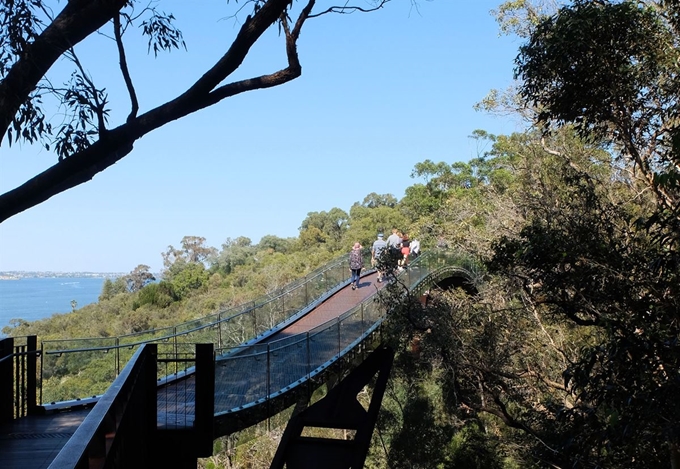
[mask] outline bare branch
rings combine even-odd
[[[370,8],[366,8],[355,6],[351,6],[347,5],[343,6],[332,6],[325,10],[321,12],[309,15],[308,17],[311,18],[319,17],[320,16],[331,13],[346,14],[350,14],[358,12],[366,13],[376,11],[383,8],[383,7],[392,0],[380,0],[374,7]]]
[[[307,18],[309,18],[311,11],[315,4],[316,0],[309,0],[308,4],[304,7],[295,25],[291,34],[292,38],[294,42],[298,39],[302,27]]]
[[[139,109],[138,99],[132,82],[126,58],[124,47],[122,40],[122,30],[120,18],[120,14],[114,16],[114,29],[115,39],[119,54],[119,61],[122,74],[130,97],[131,105],[131,110],[126,121],[129,122],[136,117]]]

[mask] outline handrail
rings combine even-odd
[[[374,300],[380,292],[376,291],[359,304],[337,317],[303,334],[284,338],[264,344],[242,345],[218,352],[216,364],[223,367],[230,366],[234,368],[229,372],[222,372],[223,378],[216,383],[216,417],[222,416],[257,405],[301,385],[326,369],[375,332],[386,318],[385,313],[378,311]],[[477,266],[465,259],[446,255],[442,256],[425,254],[413,261],[407,270],[399,274],[398,278],[409,290],[416,289],[441,269],[450,270],[449,261],[458,263],[457,272],[473,281],[480,280]],[[247,389],[240,398],[236,391],[243,381],[242,374],[233,369],[259,376],[258,381],[265,383],[265,388],[258,390]],[[343,335],[343,329],[356,330],[353,335]]]
[[[228,343],[242,343],[249,337],[260,337],[269,333],[279,324],[315,303],[326,295],[328,291],[348,280],[350,271],[346,269],[347,255],[341,255],[302,278],[298,279],[269,295],[265,295],[245,304],[176,325],[119,336],[43,340],[40,346],[46,360],[41,360],[40,401],[51,402],[76,399],[79,395],[59,395],[56,391],[52,391],[46,378],[63,367],[82,367],[87,365],[87,360],[74,364],[65,361],[68,354],[99,353],[115,350],[113,366],[117,375],[120,371],[120,363],[128,359],[123,351],[127,348],[132,349],[146,343],[158,343],[167,342],[166,346],[177,347],[179,338],[184,337],[193,342],[214,342],[218,348],[224,346],[224,337]],[[213,332],[217,336],[210,338],[202,337],[190,337]],[[83,390],[82,395],[91,395],[90,390]],[[131,343],[126,340],[134,337],[139,339]],[[286,306],[286,300],[290,295],[291,300]],[[88,342],[93,345],[87,346],[80,345]],[[59,360],[64,363],[58,364],[54,361]],[[305,286],[316,285],[313,289]],[[71,343],[72,347],[62,346]],[[76,373],[83,368],[76,368]],[[160,331],[163,335],[157,336]]]
[[[385,319],[387,312],[380,311],[374,300],[380,292],[376,290],[372,295],[339,316],[305,333],[264,344],[241,347],[255,352],[247,355],[223,355],[213,362],[213,344],[206,344],[200,355],[198,345],[196,351],[196,371],[194,438],[185,433],[178,436],[189,445],[201,444],[193,450],[196,456],[210,455],[215,430],[220,431],[216,418],[278,398],[318,376],[373,334]],[[49,467],[53,469],[107,467],[111,461],[116,461],[118,467],[131,467],[136,463],[153,461],[172,439],[160,441],[157,422],[156,374],[158,359],[157,344],[144,344],[138,350]],[[248,401],[241,403],[238,407],[218,408],[218,396],[232,395],[223,388],[224,381],[216,377],[218,363],[258,357],[244,363],[250,374],[267,371],[258,384],[266,383],[265,394],[249,391]],[[450,267],[440,264],[436,256],[422,256],[397,278],[410,291],[417,291],[422,282],[435,279],[435,273]],[[199,354],[213,373],[204,374],[199,369]],[[457,270],[472,280],[475,273],[458,266]],[[292,365],[293,374],[282,373],[278,366]],[[215,397],[211,402],[197,399],[211,394]],[[222,373],[222,377],[240,377],[235,373]],[[284,361],[277,361],[277,357],[286,355]],[[301,352],[283,354],[284,350]],[[259,369],[251,365],[259,361]],[[285,363],[293,356],[292,363]]]
[[[31,351],[15,352],[13,353],[4,357],[0,358],[0,363],[2,363],[7,360],[14,358],[33,355],[36,355],[36,357],[40,357],[41,355],[41,351],[39,350],[29,350]]]
[[[48,469],[77,469],[93,467],[105,467],[103,461],[115,459],[120,463],[120,467],[134,467],[134,460],[143,455],[152,442],[152,437],[156,424],[155,381],[156,353],[155,346],[150,343],[140,347],[121,373],[70,438],[50,465]],[[106,443],[111,434],[116,436],[113,445]]]
[[[234,306],[225,310],[209,314],[205,316],[178,324],[177,325],[151,329],[123,335],[106,337],[89,337],[58,339],[51,339],[43,342],[50,343],[67,342],[77,340],[95,340],[133,337],[143,335],[152,334],[159,331],[178,328],[184,325],[209,318],[216,315],[218,319],[208,325],[215,325],[242,315],[255,308],[272,302],[280,298],[291,291],[314,278],[320,274],[329,270],[338,265],[346,262],[347,255],[342,255],[332,260],[323,266],[316,269],[300,279],[297,279],[272,293],[263,295],[255,299],[245,303]],[[240,309],[242,310],[228,317],[219,318],[221,314]],[[171,338],[179,335],[183,335],[191,331],[182,331],[181,333],[164,336]],[[125,345],[139,345],[150,341],[138,341],[140,342],[129,343]],[[156,340],[160,338],[149,339]]]

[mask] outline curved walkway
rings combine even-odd
[[[377,273],[373,272],[361,277],[358,289],[352,290],[350,285],[345,286],[299,319],[271,335],[264,338],[256,343],[235,351],[233,358],[216,362],[215,383],[220,383],[215,392],[215,414],[242,407],[244,404],[257,401],[259,396],[269,395],[268,386],[272,383],[271,375],[276,375],[283,384],[277,390],[293,383],[310,372],[303,357],[296,356],[288,351],[286,356],[278,355],[278,364],[285,362],[288,368],[277,372],[268,367],[263,356],[267,353],[268,347],[275,347],[288,339],[292,340],[339,317],[359,304],[384,287],[384,283],[377,282]],[[159,389],[157,397],[158,401],[158,428],[172,429],[192,427],[195,416],[195,385],[194,376],[190,377]],[[361,334],[354,332],[355,338]]]
[[[214,425],[224,425],[225,419],[242,420],[238,410],[245,408],[254,409],[264,402],[279,400],[280,396],[290,396],[290,390],[303,388],[299,384],[320,375],[346,352],[354,347],[379,324],[383,316],[373,302],[365,300],[386,285],[377,281],[377,274],[373,272],[362,276],[359,289],[352,290],[347,279],[345,285],[308,312],[281,329],[246,346],[233,347],[228,354],[217,356],[215,372]],[[45,416],[24,418],[7,425],[0,425],[0,456],[2,469],[19,468],[23,469],[46,468],[90,410],[81,408]],[[186,379],[180,379],[157,389],[158,428],[175,429],[192,427],[195,419],[195,385],[193,376],[189,375]],[[431,273],[457,261],[439,256],[419,266],[413,266],[405,277],[407,286],[411,288],[427,278],[432,282]],[[229,427],[226,434],[235,428]]]

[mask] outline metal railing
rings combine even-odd
[[[158,344],[160,353],[182,353],[183,343],[213,343],[217,348],[230,347],[261,338],[272,332],[280,324],[293,320],[300,311],[310,308],[332,294],[349,279],[348,258],[347,254],[340,256],[305,276],[272,293],[245,304],[177,325],[114,337],[47,340],[42,341],[39,380],[39,402],[55,405],[60,402],[80,401],[87,397],[103,394],[140,345],[146,343]],[[89,376],[85,379],[72,380],[73,376]]]
[[[127,362],[143,342],[157,344],[159,354],[178,357],[196,343],[214,343],[216,349],[246,361],[245,357],[250,356],[253,363],[268,362],[265,382],[266,390],[257,395],[272,395],[280,382],[282,374],[276,371],[288,365],[280,364],[277,360],[287,343],[278,341],[268,345],[253,346],[255,342],[273,333],[331,295],[345,284],[349,278],[347,255],[343,255],[305,277],[294,282],[280,290],[276,295],[268,295],[250,303],[175,326],[116,337],[45,340],[35,353],[39,357],[38,392],[37,402],[47,405],[66,407],[91,402],[106,391],[115,378],[120,374],[121,365]],[[434,268],[464,261],[460,258],[453,259],[446,253],[431,253],[419,257],[399,278],[409,288]],[[366,321],[373,313],[370,302],[365,302],[361,307],[346,313],[335,321],[337,350],[333,350],[333,355],[338,354],[346,340],[346,331],[357,328],[366,333]],[[332,325],[307,333],[303,341],[299,336],[291,346],[306,349],[311,357],[328,357],[332,349],[318,344],[329,342],[326,337],[332,334]],[[178,361],[174,361],[157,374],[159,378],[183,375],[188,370]],[[309,375],[314,368],[315,361],[310,359],[303,364]],[[244,404],[238,398],[234,407]],[[30,372],[23,376],[36,376]]]
[[[381,311],[376,300],[377,291],[359,304],[336,318],[305,333],[262,344],[243,345],[217,350],[216,368],[215,411],[216,416],[239,411],[266,401],[286,392],[312,378],[355,347],[379,328],[385,317],[385,311]],[[473,278],[478,276],[478,267],[470,259],[444,252],[423,254],[411,263],[407,269],[398,274],[397,280],[405,287],[411,290],[440,270],[455,263],[460,274]]]

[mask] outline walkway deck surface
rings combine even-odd
[[[5,469],[46,469],[91,410],[89,409],[78,409],[80,410],[65,411],[49,415],[23,418],[8,424],[0,425],[0,468]]]
[[[87,415],[90,409],[69,410],[49,415],[26,417],[8,424],[0,425],[0,469],[46,469]],[[361,278],[358,290],[353,290],[348,286],[339,291],[294,323],[266,339],[266,343],[305,332],[339,316],[361,302],[385,285],[377,282],[377,273],[372,273]],[[158,394],[158,426],[168,428],[189,426],[193,421],[195,399],[193,379],[183,380],[179,385]],[[260,375],[243,370],[244,385],[258,385],[257,381],[262,379]]]

